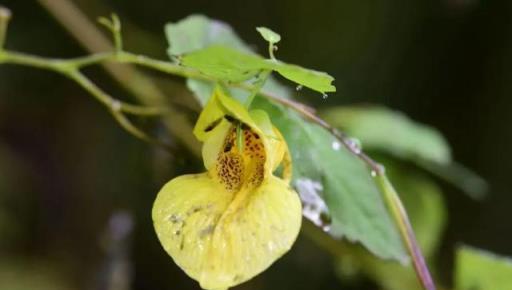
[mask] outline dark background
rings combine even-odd
[[[480,173],[490,183],[490,196],[482,202],[475,202],[451,186],[444,185],[449,213],[449,221],[443,243],[440,263],[444,279],[450,276],[454,244],[462,242],[512,257],[512,235],[510,186],[512,134],[512,69],[512,1],[451,0],[423,1],[334,0],[330,1],[165,1],[90,0],[74,2],[92,19],[116,11],[127,27],[124,31],[127,49],[164,59],[167,46],[163,31],[164,24],[198,12],[232,25],[244,39],[264,52],[265,46],[254,28],[261,25],[270,27],[284,36],[277,53],[280,59],[329,72],[336,78],[337,93],[325,100],[314,94],[302,96],[306,102],[318,108],[357,103],[381,103],[404,112],[416,120],[437,127],[451,143],[455,159]],[[7,212],[0,226],[0,277],[38,277],[59,290],[56,284],[79,289],[109,289],[104,282],[110,272],[128,265],[134,272],[123,272],[132,282],[132,289],[198,289],[197,285],[182,273],[163,252],[152,229],[150,214],[152,202],[161,185],[177,173],[198,171],[200,163],[185,152],[170,155],[134,138],[118,127],[106,110],[72,82],[51,72],[15,66],[0,66],[0,211]],[[330,258],[307,239],[301,238],[292,251],[267,271],[239,289],[374,289],[368,281],[355,285],[338,281],[330,264]],[[13,11],[6,48],[53,57],[72,57],[87,54],[67,32],[35,1],[0,1]],[[132,97],[100,69],[91,69],[88,76],[114,95],[133,102]],[[129,238],[116,240],[115,233],[130,225],[130,220],[134,226]],[[107,230],[109,219],[114,226]]]

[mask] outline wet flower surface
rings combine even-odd
[[[248,280],[266,269],[276,260],[290,249],[298,234],[301,223],[301,205],[298,195],[289,185],[291,170],[291,162],[286,144],[280,133],[272,124],[264,111],[248,111],[239,103],[225,94],[222,89],[217,88],[201,114],[194,130],[196,137],[203,142],[203,159],[207,172],[176,177],[166,184],[158,195],[153,207],[153,219],[158,238],[165,249],[178,265],[190,276],[199,282],[203,289],[225,289]],[[282,178],[272,174],[282,164]]]

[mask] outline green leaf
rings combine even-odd
[[[410,160],[422,159],[441,164],[449,164],[451,161],[451,155],[449,145],[442,135],[436,130],[430,127],[414,122],[402,113],[378,106],[349,106],[345,107],[338,107],[327,110],[321,113],[325,120],[334,126],[340,128],[350,135],[359,138],[363,143],[366,149],[383,151],[397,157]]]
[[[287,64],[279,61],[273,61],[267,60],[259,56],[223,46],[215,45],[183,55],[180,63],[184,66],[196,69],[207,76],[220,80],[235,82],[242,82],[250,79],[254,77],[260,72],[264,70],[275,70],[286,78],[301,85],[317,91],[323,94],[327,92],[332,92],[336,90],[331,83],[334,78],[325,73],[303,68],[299,66]]]
[[[188,89],[192,91],[200,105],[203,107],[205,106],[213,92],[214,86],[211,82],[205,81],[195,80],[191,79],[187,79],[187,85]]]
[[[401,159],[408,160],[453,184],[475,199],[480,199],[485,196],[487,185],[483,179],[468,169],[452,161],[449,145],[440,132],[433,128],[413,121],[402,113],[379,106],[348,106],[332,108],[322,112],[322,115],[327,122],[336,127],[361,140],[367,150],[380,151]]]
[[[278,43],[281,39],[281,36],[270,29],[265,27],[257,27],[256,29],[266,41],[272,44]]]
[[[298,84],[319,92],[323,94],[336,91],[335,87],[331,83],[335,78],[325,73],[278,61],[268,61],[253,53],[250,49],[233,31],[229,26],[221,22],[197,15],[192,15],[176,23],[166,24],[166,33],[170,46],[168,52],[171,57],[186,54],[181,61],[183,65],[197,69],[208,76],[231,82],[243,82],[255,76],[259,70],[275,70],[284,77]],[[195,93],[204,93],[204,86],[198,85],[188,85],[193,88],[202,88]],[[205,99],[204,95],[199,99]],[[278,90],[282,92],[283,88]]]
[[[181,64],[184,66],[196,69],[205,75],[220,80],[231,82],[242,82],[250,79],[256,76],[261,70],[270,68],[267,61],[261,57],[224,46],[217,45],[213,45],[206,48],[186,54],[181,58]]]
[[[466,246],[462,246],[457,249],[456,258],[456,263],[455,284],[457,290],[501,290],[510,289],[512,284],[512,259],[499,256],[489,252]]]
[[[331,84],[334,78],[326,73],[304,68],[296,65],[287,64],[282,62],[276,62],[272,68],[284,77],[298,84],[319,92],[324,94],[328,92],[335,92],[336,88]]]
[[[276,61],[272,67],[276,71],[284,77],[302,86],[304,86],[324,94],[328,92],[335,92],[336,88],[331,84],[334,78],[326,73],[304,68],[296,65],[287,64],[283,62]],[[273,31],[265,27],[258,27],[257,30],[265,40],[272,44],[278,43],[281,40],[281,36]]]
[[[250,49],[234,32],[230,26],[220,21],[210,19],[202,15],[191,15],[178,22],[165,24],[165,32],[170,45],[168,52],[170,56],[176,56],[193,51],[202,49],[213,44],[224,45],[245,51],[250,51]]]
[[[287,87],[283,85],[274,78],[270,76],[265,83],[261,91],[267,94],[285,99],[290,99],[292,98],[292,94],[291,90]]]
[[[469,169],[455,162],[448,164],[439,164],[422,160],[418,160],[417,164],[442,179],[452,184],[476,200],[484,199],[489,188],[487,182],[481,177]]]
[[[374,254],[382,258],[404,261],[407,257],[398,232],[392,221],[374,181],[366,165],[343,146],[330,134],[321,127],[305,121],[293,111],[279,105],[271,104],[268,100],[261,98],[256,98],[253,107],[265,110],[270,116],[274,125],[280,129],[289,146],[293,160],[293,184],[305,203],[303,213],[315,223],[326,221],[321,217],[326,215],[322,211],[313,217],[314,209],[308,205],[316,200],[321,206],[321,201],[325,201],[332,221],[328,230],[329,234],[337,238],[343,237],[352,242],[359,242]]]
[[[205,48],[212,45],[222,45],[237,49],[246,52],[253,52],[234,31],[230,26],[220,21],[211,19],[201,15],[192,15],[176,23],[170,23],[166,25],[165,30],[170,46],[168,52],[170,57],[174,57],[180,55]],[[201,105],[204,105],[212,94],[214,85],[209,82],[191,79],[187,79],[187,86],[196,96]],[[269,77],[263,88],[264,92],[283,98],[289,98],[291,94],[290,89],[277,82],[273,77]],[[230,89],[231,94],[243,103],[247,95],[238,90],[234,90]]]

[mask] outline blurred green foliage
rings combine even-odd
[[[398,158],[414,161],[420,159],[441,164],[446,164],[451,162],[451,153],[448,143],[438,131],[425,125],[419,124],[412,121],[404,115],[398,112],[394,112],[384,107],[356,106],[346,107],[332,108],[323,111],[322,115],[326,121],[333,125],[338,127],[351,136],[355,136],[364,142],[364,146],[369,149],[387,152]]]
[[[466,246],[462,246],[457,249],[456,259],[455,286],[457,290],[467,290],[478,289],[482,290],[503,289],[510,289],[512,282],[512,260],[505,257],[501,257],[489,252]]]

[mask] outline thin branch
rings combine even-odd
[[[384,174],[380,174],[376,176],[376,182],[384,196],[385,202],[389,209],[393,218],[397,224],[400,234],[409,254],[412,258],[415,271],[418,278],[425,290],[435,290],[436,288],[425,261],[411,225],[406,211],[395,189]]]
[[[150,111],[151,108],[142,107],[124,103],[110,96],[102,90],[79,71],[75,70],[66,75],[78,84],[106,106],[108,107],[110,112],[121,127],[134,136],[146,142],[161,146],[170,151],[171,146],[149,136],[144,132],[136,127],[125,115],[125,112],[140,115],[159,113],[155,111]]]
[[[170,150],[170,146],[148,136],[134,125],[131,122],[123,113],[127,113],[142,116],[159,115],[166,111],[158,107],[147,107],[134,105],[122,102],[114,98],[102,90],[79,71],[81,67],[103,61],[112,56],[111,54],[99,54],[71,60],[60,60],[50,59],[18,53],[4,51],[0,51],[0,63],[9,63],[34,67],[48,70],[60,73],[68,77],[73,80],[95,98],[107,107],[121,127],[134,136],[142,140],[165,147]]]
[[[112,97],[99,88],[99,87],[77,70],[75,70],[65,75],[73,80],[83,88],[87,91],[99,101],[112,110],[115,110],[121,112],[144,116],[145,115],[158,115],[164,112],[161,108],[155,107],[147,107],[134,105],[122,102]]]
[[[261,90],[260,95],[265,97],[276,102],[288,107],[298,107],[293,109],[298,110],[299,110],[307,112],[311,114],[315,114],[316,113],[316,109],[307,105],[295,101],[291,99],[287,99],[262,91]]]
[[[121,33],[121,23],[118,16],[112,12],[111,19],[106,18],[101,16],[98,20],[99,23],[104,25],[105,27],[111,31],[113,37],[115,50],[117,52],[121,52],[123,49],[123,43]]]
[[[113,54],[100,54],[68,60],[52,59],[20,53],[7,51],[0,51],[0,63],[8,63],[22,65],[53,71],[69,77],[74,80],[99,101],[111,109],[113,103],[118,104],[121,112],[137,115],[149,116],[152,115],[159,115],[167,112],[159,107],[152,107],[140,106],[127,103],[118,100],[105,93],[78,71],[85,66],[101,62],[113,57]]]
[[[190,121],[184,113],[175,108],[169,103],[168,98],[154,82],[144,74],[135,69],[133,66],[121,66],[108,62],[101,62],[107,71],[115,80],[135,97],[139,101],[143,104],[153,107],[165,107],[168,113],[162,118],[162,122],[168,130],[196,156],[200,156],[201,152],[200,145],[191,132],[193,127]],[[64,0],[37,0],[69,33],[74,38],[89,52],[95,54],[99,53],[112,52],[114,49],[110,42],[97,27],[93,22],[88,19],[84,13],[80,11],[72,1]],[[85,58],[84,62],[93,64],[98,62]],[[104,55],[98,58],[112,59]]]

